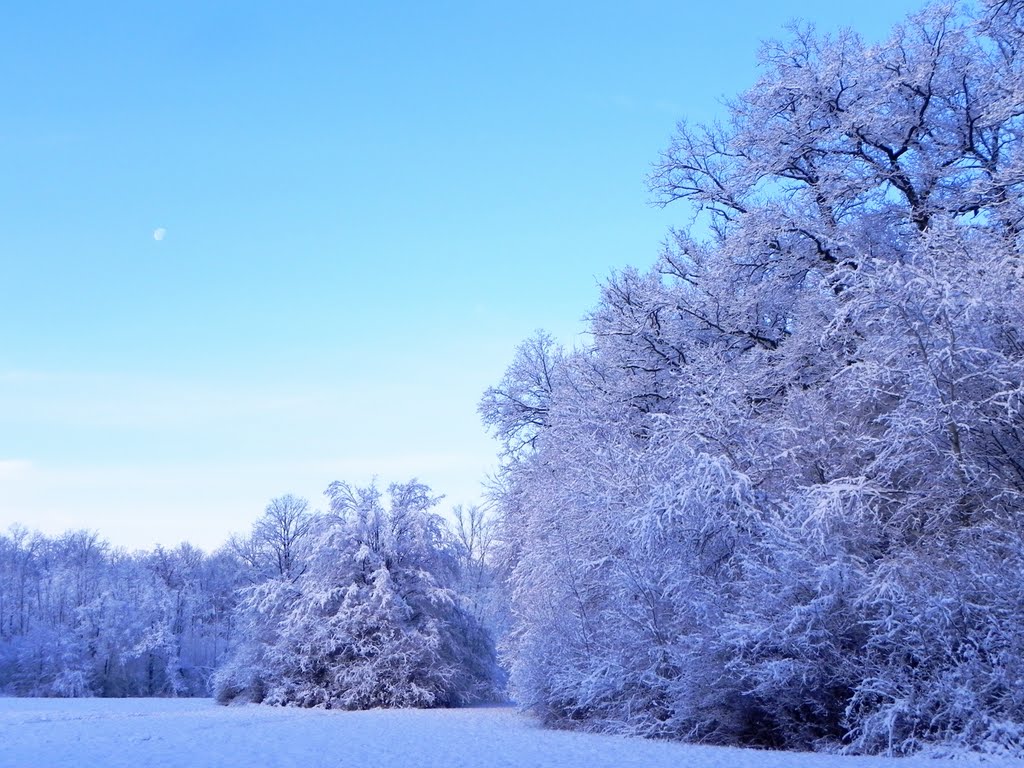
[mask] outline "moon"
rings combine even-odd
[[[163,241],[167,233],[166,229],[162,227],[157,227],[153,232],[153,239],[156,241]]]

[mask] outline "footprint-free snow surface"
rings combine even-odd
[[[0,698],[0,766],[24,768],[120,768],[202,767],[233,768],[345,767],[360,768],[524,768],[546,766],[561,768],[924,768],[941,768],[946,762],[926,759],[855,758],[692,746],[628,738],[542,730],[530,719],[504,707],[452,710],[383,710],[348,712],[245,706],[222,707],[207,699],[83,699],[69,700]]]

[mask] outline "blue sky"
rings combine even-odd
[[[579,337],[600,280],[616,267],[651,264],[669,225],[686,223],[686,212],[651,207],[643,179],[680,118],[704,122],[722,115],[722,101],[754,83],[758,40],[781,35],[784,23],[800,17],[826,30],[849,25],[876,40],[918,3],[897,1],[842,4],[790,0],[783,2],[393,3],[109,2],[94,4],[23,3],[6,10],[0,33],[0,68],[5,74],[0,111],[0,529],[16,522],[48,532],[91,527],[119,546],[140,547],[189,541],[209,549],[251,524],[271,496],[297,492],[322,507],[322,491],[332,479],[390,482],[416,476],[447,496],[444,505],[478,502],[482,477],[495,466],[495,447],[479,424],[475,406],[484,388],[498,381],[519,340],[544,327],[569,346]]]

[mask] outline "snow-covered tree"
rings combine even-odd
[[[476,619],[496,638],[502,636],[507,629],[508,615],[508,598],[496,556],[500,544],[497,540],[497,520],[485,507],[476,505],[465,507],[457,504],[452,510],[451,515],[454,519],[453,531],[461,576],[459,582],[459,591],[467,610]]]
[[[489,634],[463,606],[458,590],[458,546],[439,515],[431,511],[437,501],[426,486],[414,481],[389,486],[387,503],[374,485],[363,489],[336,482],[327,490],[331,512],[318,520],[302,566],[292,577],[278,577],[248,589],[241,608],[250,636],[219,676],[218,699],[225,701],[241,698],[275,704],[354,709],[407,706],[425,707],[454,706],[495,697],[498,672]]]
[[[263,514],[254,524],[250,536],[244,539],[235,537],[229,542],[229,546],[239,558],[249,565],[254,579],[258,580],[270,576],[289,579],[295,574],[296,564],[303,560],[303,548],[314,525],[316,514],[309,510],[309,504],[306,499],[287,494],[271,500]]]

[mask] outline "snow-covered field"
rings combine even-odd
[[[623,738],[541,730],[529,719],[507,708],[480,708],[457,710],[381,710],[357,712],[287,709],[253,706],[222,707],[207,699],[0,699],[0,765],[4,768],[120,767],[145,768],[171,767],[272,768],[333,766],[367,768],[405,767],[416,768],[524,768],[544,766],[563,768],[867,768],[886,766],[940,768],[945,762],[925,759],[852,758],[690,746]]]

